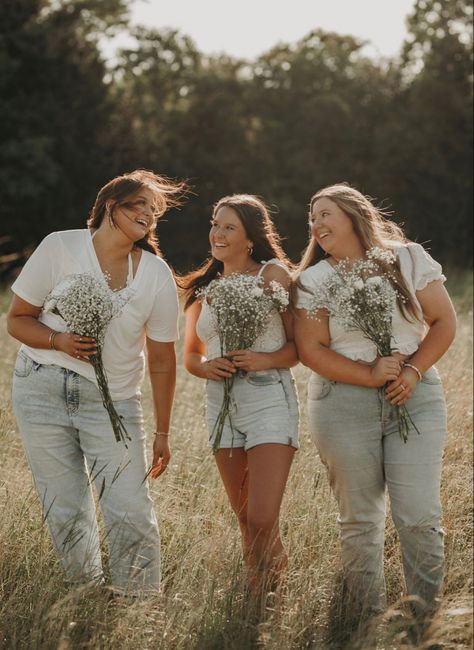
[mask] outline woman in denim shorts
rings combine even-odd
[[[279,511],[292,460],[298,445],[298,405],[294,381],[290,370],[297,362],[290,314],[272,310],[267,327],[250,350],[229,351],[222,359],[219,338],[214,328],[209,305],[204,301],[197,300],[195,292],[217,277],[240,273],[263,277],[266,286],[275,279],[288,291],[291,278],[286,267],[286,258],[279,244],[279,239],[265,205],[256,197],[249,195],[234,195],[220,200],[214,207],[210,235],[212,257],[197,270],[183,279],[186,295],[186,329],[184,351],[185,367],[194,375],[207,380],[206,413],[210,436],[209,446],[213,446],[215,425],[224,396],[224,379],[234,375],[231,405],[232,430],[227,417],[215,459],[231,505],[239,521],[245,558],[250,571],[250,582],[259,590],[270,575],[273,583],[288,561],[279,534]]]
[[[320,190],[311,200],[309,220],[311,240],[299,268],[297,306],[300,311],[295,319],[296,339],[300,360],[312,370],[308,388],[308,411],[311,430],[322,461],[327,468],[331,485],[339,506],[340,537],[348,594],[367,611],[378,612],[386,606],[383,561],[386,488],[390,499],[392,516],[400,538],[407,593],[432,608],[441,585],[443,576],[443,533],[440,521],[440,473],[446,426],[446,407],[440,379],[433,364],[446,352],[455,334],[455,313],[444,286],[441,268],[420,245],[407,241],[398,226],[389,220],[361,193],[343,183]],[[335,272],[334,265],[343,259],[354,261],[364,259],[367,251],[375,247],[392,251],[397,255],[391,282],[404,299],[398,299],[392,315],[392,356],[380,358],[373,343],[359,331],[349,330],[322,310],[314,319],[308,313],[312,294],[318,292],[318,285]],[[399,436],[395,405],[405,405],[418,433],[412,428],[405,444]]]
[[[140,398],[140,387],[144,374],[144,349],[146,344],[156,418],[153,463],[156,476],[164,470],[170,457],[167,439],[175,382],[175,341],[177,337],[178,297],[172,273],[160,256],[155,237],[156,220],[175,200],[182,187],[150,172],[140,170],[113,179],[100,190],[91,213],[87,229],[55,232],[44,239],[29,259],[12,288],[15,295],[8,316],[9,333],[23,343],[14,370],[13,407],[46,520],[69,583],[100,583],[103,575],[96,512],[91,486],[95,484],[105,523],[113,592],[134,596],[158,593],[160,580],[158,525],[145,479],[146,471],[145,436]],[[109,323],[101,352],[113,404],[130,437],[127,447],[115,441],[108,413],[103,404],[90,358],[96,351],[96,340],[66,331],[66,323],[61,317],[43,308],[48,294],[69,276],[77,274],[103,275],[115,292],[125,289],[128,299],[120,314]]]

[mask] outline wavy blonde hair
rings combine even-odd
[[[356,189],[345,183],[339,183],[321,189],[312,196],[309,207],[309,215],[311,215],[315,202],[322,198],[327,198],[336,204],[351,221],[355,232],[362,246],[366,252],[375,247],[390,250],[394,248],[393,243],[405,244],[409,241],[400,227],[390,219],[391,212],[375,206],[370,197],[364,195]],[[398,258],[394,264],[390,266],[392,283],[398,294],[397,302],[405,319],[411,321],[420,319],[419,309],[402,275]],[[296,279],[297,286],[304,289],[299,280],[300,275],[305,269],[328,256],[312,236],[297,268]],[[381,262],[381,271],[389,271],[388,266]]]

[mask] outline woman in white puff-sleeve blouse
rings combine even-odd
[[[352,605],[347,611],[373,613],[385,608],[385,587],[383,561],[386,488],[390,498],[392,517],[400,538],[407,593],[417,597],[419,613],[431,608],[442,584],[444,559],[440,498],[441,461],[446,428],[446,408],[440,378],[433,364],[445,353],[454,338],[455,313],[445,287],[441,267],[419,244],[407,242],[399,227],[385,218],[367,197],[344,183],[320,190],[311,200],[309,217],[311,238],[299,268],[296,302],[298,316],[295,320],[296,340],[300,361],[312,370],[308,387],[308,411],[310,428],[339,506],[340,537],[347,595]],[[404,302],[397,301],[392,320],[392,356],[378,357],[375,345],[359,331],[347,329],[334,318],[320,311],[316,320],[308,311],[312,295],[328,275],[335,273],[334,266],[343,259],[354,262],[365,258],[367,251],[375,247],[389,249],[396,253],[394,285],[398,293],[404,295]],[[416,428],[411,430],[406,444],[400,438],[395,405],[405,405]]]

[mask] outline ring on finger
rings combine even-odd
[[[403,391],[407,389],[406,388],[402,383],[400,386],[401,390],[402,393]]]

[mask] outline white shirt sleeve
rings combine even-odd
[[[179,306],[176,285],[173,278],[170,273],[170,277],[166,280],[157,292],[151,313],[146,323],[146,333],[149,338],[155,341],[162,342],[170,342],[175,341],[179,338],[178,323]]]
[[[331,267],[327,264],[319,262],[316,265],[309,267],[302,272],[297,282],[296,301],[295,308],[304,309],[309,309],[311,304],[314,293],[317,288],[319,283],[332,272]]]
[[[422,291],[430,282],[437,280],[442,280],[443,282],[447,279],[442,272],[442,268],[440,264],[432,258],[428,252],[419,244],[411,242],[406,246],[410,255],[412,263],[412,276],[413,286],[415,291]]]
[[[58,261],[62,255],[62,246],[56,231],[47,236],[39,245],[27,261],[11,288],[14,293],[27,302],[36,307],[42,307],[46,298],[49,293],[55,286],[55,278]]]

